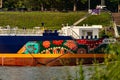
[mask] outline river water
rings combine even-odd
[[[38,67],[14,67],[16,66],[12,67],[14,66],[9,67],[5,66],[1,66],[0,69],[0,80],[74,80],[79,78],[80,76],[79,72],[80,70],[80,66],[66,66],[50,67],[44,67],[46,66]],[[89,80],[94,71],[94,66],[82,66],[85,78],[85,80]]]

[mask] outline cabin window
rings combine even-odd
[[[92,36],[93,35],[93,31],[91,30],[82,30],[82,36]]]
[[[92,32],[87,32],[87,36],[92,36]]]

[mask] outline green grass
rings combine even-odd
[[[71,25],[76,21],[81,18],[88,13],[86,12],[0,12],[0,26],[4,26],[9,25],[12,27],[18,26],[20,28],[24,27],[31,28],[35,27],[36,26],[41,26],[42,21],[43,22],[45,23],[45,27],[48,29],[59,29],[63,26],[60,25],[65,24],[69,23],[67,24]],[[110,21],[109,20],[109,15],[106,13],[102,13],[102,15],[95,16],[91,16],[87,19],[80,23],[79,25],[88,24],[92,25],[93,24],[101,24],[105,26],[108,26]]]
[[[81,21],[80,25],[85,24],[93,25],[92,24],[98,25],[109,26],[111,21],[112,20],[110,15],[107,13],[101,13],[101,15],[93,15],[88,18],[82,22]]]

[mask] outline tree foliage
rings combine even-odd
[[[22,8],[26,9],[27,10],[35,10],[39,11],[50,10],[67,11],[70,11],[74,10],[72,11],[83,10],[87,10],[88,8],[88,0],[3,0],[3,7],[1,8],[7,8],[9,10],[16,10],[14,9],[18,10]],[[105,4],[106,4],[108,9],[110,9],[114,11],[116,7],[116,4],[118,4],[118,1],[120,1],[120,0],[110,0],[105,0]],[[100,1],[102,0],[90,0],[90,3],[91,9],[94,9],[96,6],[101,4]]]
[[[110,0],[110,2],[113,2],[118,3],[120,0]]]

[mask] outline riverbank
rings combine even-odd
[[[87,14],[89,13],[85,11],[81,11],[79,12],[0,12],[0,26],[4,26],[11,25],[9,26],[14,27],[18,26],[16,27],[21,28],[26,27],[27,29],[30,28],[37,27],[35,26],[43,27],[43,24],[40,23],[44,23],[44,27],[48,29],[60,29],[62,26],[62,24],[67,25],[65,24],[72,25],[73,25],[73,23],[82,18]],[[107,13],[103,12],[99,15],[94,15],[90,16],[82,22],[79,24],[77,24],[82,26],[83,24],[94,25],[98,25],[109,26],[110,24],[110,15],[106,12]]]

